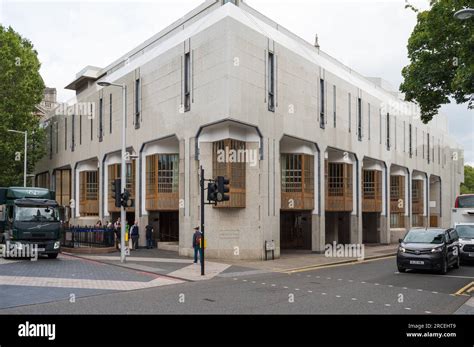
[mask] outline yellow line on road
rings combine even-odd
[[[343,266],[360,264],[370,262],[392,258],[395,258],[394,254],[389,256],[379,257],[378,258],[363,260],[359,261],[359,260],[350,261],[350,262],[332,264],[324,265],[315,265],[292,269],[279,271],[279,272],[289,274],[309,271],[328,268]]]
[[[459,289],[456,293],[453,294],[458,295],[467,295],[466,292],[469,293],[474,290],[474,281]]]

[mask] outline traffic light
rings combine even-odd
[[[124,193],[121,194],[121,206],[125,208],[129,207],[133,207],[134,203],[132,199],[130,197],[130,192],[127,190],[125,190]]]
[[[121,179],[116,179],[112,181],[112,198],[114,199],[115,203],[115,207],[121,207]]]
[[[229,188],[230,181],[224,177],[222,176],[218,176],[217,179],[217,192],[216,201],[220,202],[229,201],[230,199],[229,195],[225,193],[229,193],[230,189]]]
[[[214,182],[210,182],[212,183],[208,183],[207,193],[208,191],[207,200],[210,202],[216,202],[217,200],[217,184]]]

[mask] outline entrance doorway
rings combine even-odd
[[[376,212],[362,212],[363,238],[363,243],[380,243],[380,232],[379,234],[380,226],[380,213]]]
[[[330,243],[334,242],[342,244],[350,244],[350,230],[351,226],[350,224],[351,212],[330,212],[326,211],[325,220],[325,227],[326,243]]]
[[[149,224],[152,225],[155,231],[154,235],[155,241],[160,242],[179,242],[179,211],[172,211],[168,212],[149,212]]]
[[[280,211],[280,249],[290,249],[311,250],[311,212],[294,212]]]

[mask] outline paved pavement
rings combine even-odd
[[[396,272],[395,258],[387,258],[354,263],[302,269],[292,272],[271,272],[235,266],[229,267],[209,281],[183,281],[173,284],[127,291],[107,291],[90,296],[84,295],[80,297],[72,304],[68,298],[57,298],[52,302],[1,309],[0,314],[18,313],[23,314],[54,314],[61,313],[82,314],[123,313],[152,314],[160,313],[179,314],[205,313],[283,314],[434,314],[469,313],[469,296],[454,294],[474,280],[474,266],[463,266],[459,269],[450,271],[446,276],[425,272],[410,272],[402,274]],[[133,272],[132,270],[104,264],[108,270],[115,268],[121,271]]]

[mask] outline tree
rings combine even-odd
[[[474,45],[474,19],[462,20],[454,18],[454,13],[459,10],[473,5],[473,0],[430,0],[430,10],[421,12],[410,4],[405,5],[417,13],[417,23],[408,41],[408,56],[411,64],[403,68],[402,73],[404,80],[399,89],[405,94],[405,100],[416,102],[420,108],[422,121],[426,124],[437,114],[441,105],[450,103],[450,97],[459,104],[468,102],[468,108],[474,109]]]
[[[474,167],[467,165],[464,168],[464,182],[461,186],[461,194],[474,194]]]
[[[24,138],[21,134],[9,133],[8,129],[28,132],[28,173],[32,172],[35,164],[45,153],[45,131],[39,127],[39,119],[33,113],[35,106],[41,102],[45,87],[43,80],[39,73],[40,65],[36,51],[30,41],[22,37],[10,27],[6,28],[0,25],[0,186],[23,185]],[[17,161],[17,151],[22,156]]]

